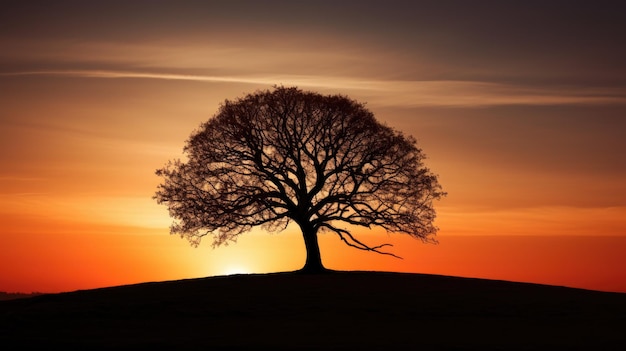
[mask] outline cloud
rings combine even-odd
[[[546,86],[541,87],[489,82],[445,80],[383,80],[314,75],[208,75],[108,70],[42,70],[38,71],[26,71],[0,74],[0,76],[53,76],[110,79],[150,79],[205,82],[210,83],[238,83],[270,86],[275,84],[294,85],[304,88],[312,88],[342,92],[350,91],[361,97],[365,97],[368,102],[379,105],[412,107],[427,106],[450,107],[479,107],[509,105],[565,105],[588,104],[626,104],[626,91],[620,88],[598,87],[560,86],[556,87]]]
[[[479,208],[459,208],[440,206],[437,222],[440,227],[448,233],[459,234],[500,235],[590,235],[607,236],[622,236],[626,227],[625,217],[626,213],[626,207],[622,206],[598,207],[554,206],[543,206],[499,209]]]

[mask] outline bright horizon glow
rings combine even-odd
[[[254,273],[249,270],[243,267],[237,266],[229,266],[224,269],[222,275],[226,276],[230,275],[247,274]]]

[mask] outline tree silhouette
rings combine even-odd
[[[380,249],[391,244],[371,246],[361,241],[348,231],[348,226],[381,227],[390,232],[405,233],[420,240],[433,242],[437,229],[433,224],[436,215],[431,202],[444,196],[436,176],[422,164],[424,157],[415,140],[376,121],[374,115],[361,104],[344,96],[326,96],[292,87],[276,87],[272,90],[253,93],[234,101],[226,100],[215,115],[192,134],[184,149],[188,161],[173,160],[155,173],[164,178],[155,195],[157,202],[168,206],[170,215],[175,219],[170,231],[185,237],[194,245],[198,245],[202,237],[212,234],[214,247],[233,241],[241,234],[259,225],[272,232],[282,230],[292,221],[298,224],[302,232],[307,254],[303,272],[320,272],[325,270],[322,265],[317,234],[321,231],[333,232],[345,243],[354,248],[395,256]]]

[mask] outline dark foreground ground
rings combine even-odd
[[[16,349],[103,350],[172,349],[235,350],[239,349],[384,350],[398,349],[417,350],[478,350],[626,350],[626,294],[610,293],[528,284],[427,275],[365,272],[338,272],[326,275],[302,275],[291,273],[230,276],[134,285],[50,295],[0,302],[0,348],[14,344]]]

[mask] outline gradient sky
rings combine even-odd
[[[0,19],[0,291],[62,291],[141,282],[244,272],[265,272],[298,269],[304,262],[304,245],[294,227],[276,235],[254,230],[234,245],[213,250],[208,240],[195,249],[178,237],[168,235],[168,210],[151,199],[159,180],[153,173],[171,159],[182,157],[182,146],[192,131],[216,112],[221,102],[278,84],[329,93],[341,93],[366,103],[380,121],[417,138],[449,196],[437,203],[440,245],[426,245],[416,240],[377,231],[360,233],[368,243],[391,242],[402,260],[349,249],[330,234],[321,238],[323,260],[328,268],[387,270],[430,273],[524,281],[626,292],[626,83],[626,8],[618,2],[590,1],[258,1],[4,1]]]

